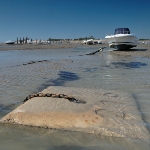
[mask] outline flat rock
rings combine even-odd
[[[86,104],[71,102],[68,100],[63,98],[41,97],[37,97],[33,98],[22,104],[13,111],[3,117],[0,121],[2,123],[9,123],[40,127],[58,129],[72,131],[80,131],[82,132],[100,134],[106,136],[122,137],[135,138],[149,139],[149,133],[142,119],[136,103],[132,96],[128,93],[121,93],[117,91],[109,91],[101,90],[85,89],[68,87],[52,86],[42,91],[42,93],[47,93],[64,94],[72,96],[77,99],[86,101]]]

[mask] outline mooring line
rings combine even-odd
[[[104,48],[105,48],[107,47],[102,47],[100,48],[99,49],[99,50],[94,51],[96,52],[92,52],[87,54],[81,55],[77,55],[80,56],[89,55],[93,55],[99,52],[102,52]]]

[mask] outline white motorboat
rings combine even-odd
[[[14,44],[15,42],[16,41],[9,40],[4,43],[9,44]]]
[[[30,39],[28,39],[27,42],[28,44],[32,44],[32,40]]]
[[[84,40],[83,43],[85,44],[89,44],[87,45],[93,44],[93,39],[87,39],[89,40]]]
[[[130,30],[127,28],[118,28],[114,30],[116,31],[115,32],[114,35],[108,35],[104,38],[108,40],[109,47],[114,48],[118,50],[126,50],[137,46],[138,42],[138,40],[135,36],[134,34],[130,34]]]
[[[39,40],[38,43],[39,44],[43,44],[45,42],[43,40]]]
[[[49,41],[45,41],[48,43],[46,44],[51,44],[51,42]]]

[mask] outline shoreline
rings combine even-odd
[[[63,43],[59,43],[45,44],[17,44],[19,45],[15,44],[11,45],[4,44],[0,44],[0,51],[11,50],[31,50],[42,49],[40,50],[45,49],[59,49],[70,48],[74,48],[82,46],[85,47],[89,46],[93,47],[97,46],[95,47],[100,47],[102,45],[107,45],[105,44],[90,45],[86,45],[81,42],[69,42],[71,43],[61,42]]]
[[[125,51],[121,50],[123,51],[112,51],[111,54],[114,54],[119,56],[123,56],[136,57],[146,58],[150,58],[150,43],[149,45],[143,44],[138,44],[137,47],[133,48],[129,50]]]
[[[89,47],[93,48],[94,47],[99,49],[101,47],[108,47],[108,44],[102,44],[88,45],[84,44],[81,42],[71,42],[69,43],[63,42],[61,43],[44,44],[21,44],[23,45],[18,44],[10,45],[4,44],[0,44],[0,51],[15,50],[35,50],[52,49],[64,49],[80,47]],[[122,56],[140,57],[150,58],[150,44],[138,44],[137,47],[133,48],[129,50],[115,51],[111,51],[110,53],[115,55]]]

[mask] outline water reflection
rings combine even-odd
[[[125,60],[126,62],[125,58],[121,57],[117,57],[114,55],[110,55],[112,54],[104,53],[106,54],[102,54],[100,55],[102,62],[103,60],[103,64],[104,62],[108,68],[108,66],[110,67],[114,67],[118,68],[120,67],[125,69],[130,68],[139,68],[147,66],[147,63],[145,63],[137,61],[130,61],[129,63],[129,59],[126,63]]]
[[[149,70],[150,59],[140,59],[129,57],[116,56],[105,52],[99,55],[78,57],[71,57],[73,59],[73,63],[67,63],[71,61],[62,60],[62,54],[65,59],[69,58],[77,53],[76,49],[72,50],[64,50],[60,50],[51,51],[47,50],[37,51],[13,51],[1,52],[0,57],[0,68],[2,68],[0,75],[0,117],[6,115],[6,111],[10,112],[11,107],[6,106],[17,101],[22,101],[27,95],[41,91],[38,87],[42,86],[42,90],[49,86],[67,86],[87,88],[103,89],[128,91],[136,95],[135,99],[139,102],[140,110],[145,116],[145,121],[147,124],[148,129],[150,129],[150,113],[149,109],[150,105],[150,93],[149,95],[150,87],[150,75],[149,77],[150,68]],[[149,142],[135,139],[120,138],[104,137],[100,135],[60,131],[37,128],[31,128],[20,126],[13,127],[12,125],[0,125],[0,149],[9,149],[13,150],[20,149],[24,150],[27,149],[32,149],[40,150],[45,149],[49,150],[58,149],[65,149],[94,150],[98,149],[127,150],[134,150],[132,149],[141,150],[149,150]],[[58,61],[49,61],[41,63],[35,63],[32,65],[22,65],[23,63],[27,63],[31,61],[45,60],[49,60],[54,59]],[[89,52],[89,48],[81,48],[80,54]],[[15,67],[10,68],[10,65]]]
[[[148,66],[147,65],[146,63],[138,62],[114,62],[110,64],[117,66],[115,67],[119,67],[132,68],[140,68],[144,66]]]
[[[59,77],[55,79],[51,79],[47,82],[43,84],[42,83],[42,87],[41,85],[42,89],[40,88],[41,91],[43,89],[48,87],[49,86],[63,86],[66,82],[71,81],[79,80],[80,79],[78,75],[72,72],[64,71],[59,71],[58,75]]]

